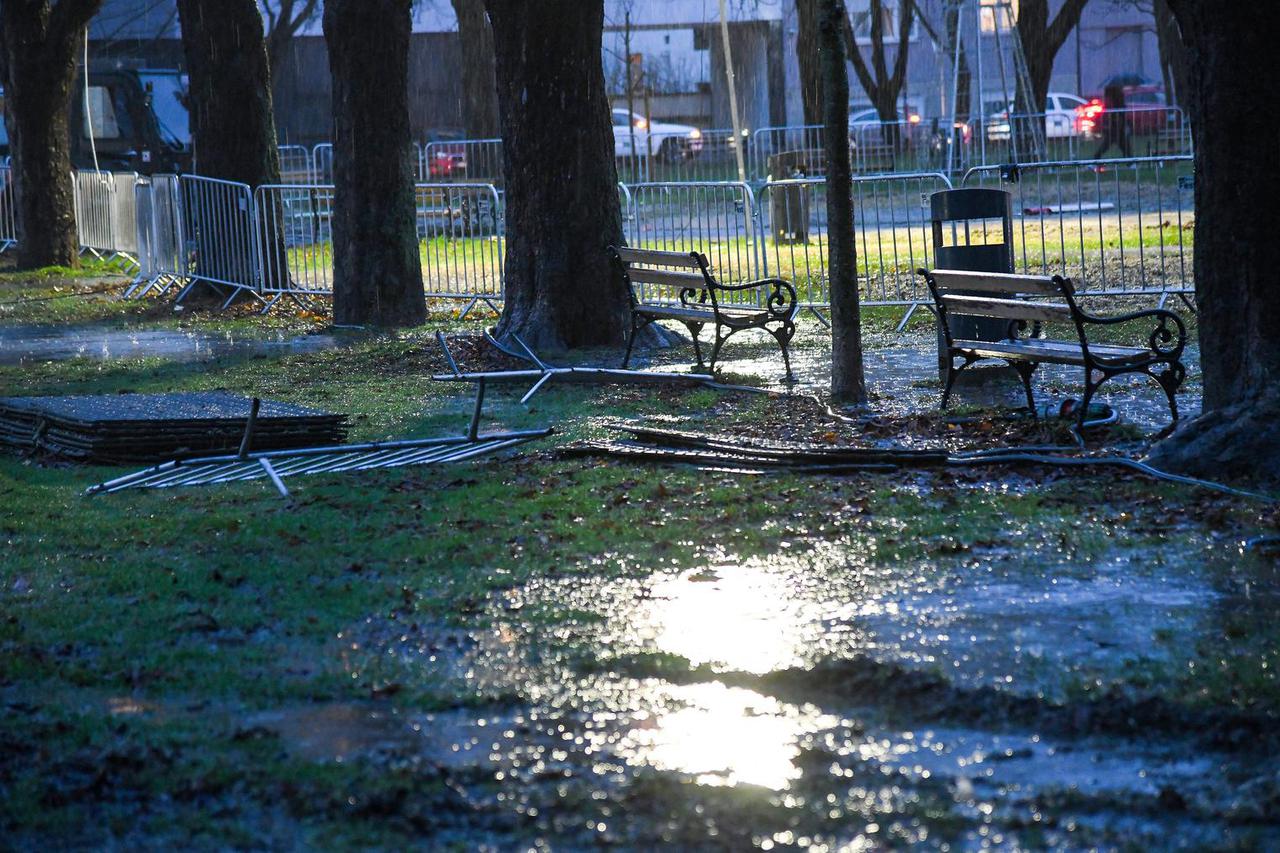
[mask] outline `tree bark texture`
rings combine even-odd
[[[411,0],[326,0],[323,23],[332,77],[334,118],[333,161],[335,192],[333,219],[334,282],[334,317],[337,324],[389,327],[421,324],[426,312],[417,230],[413,156],[408,105],[408,62],[411,27]]]
[[[843,0],[821,0],[817,42],[823,86],[824,150],[827,166],[828,269],[830,285],[833,341],[832,346],[832,397],[843,403],[863,404],[867,398],[863,368],[852,195],[852,172],[848,133],[849,82],[842,41],[847,19]]]
[[[1187,53],[1177,21],[1167,0],[1154,0],[1153,12],[1164,85],[1169,105],[1182,105],[1186,99],[1190,84],[1188,73]]]
[[[494,37],[507,199],[507,235],[504,310],[497,329],[500,338],[518,334],[528,345],[546,350],[621,343],[630,302],[624,285],[614,274],[605,248],[623,241],[612,128],[601,57],[604,0],[486,0]]]
[[[255,186],[279,182],[279,164],[272,108],[269,64],[264,38],[262,17],[255,0],[177,0],[184,49],[189,73],[189,106],[195,165],[198,174]]]
[[[797,54],[804,121],[805,125],[820,125],[823,121],[822,77],[816,48],[818,37],[819,0],[795,0],[797,16]]]
[[[1255,4],[1218,3],[1211,0],[1170,0],[1188,50],[1190,86],[1187,93],[1195,148],[1195,245],[1194,268],[1205,412],[1157,448],[1152,459],[1162,465],[1213,476],[1262,476],[1280,482],[1280,292],[1276,272],[1280,267],[1280,240],[1276,240],[1274,208],[1280,193],[1280,174],[1276,162],[1280,114],[1258,106],[1257,87],[1280,78],[1280,56],[1275,47],[1275,25],[1262,26]]]
[[[485,9],[484,0],[451,0],[458,22],[462,61],[462,113],[468,139],[486,139],[498,136],[499,130],[493,35]]]
[[[71,175],[69,109],[75,81],[78,55],[83,46],[87,25],[102,0],[3,0],[0,7],[3,24],[6,73],[6,102],[11,122],[10,152],[12,157],[18,234],[17,261],[19,268],[78,265],[78,242]]]
[[[1031,92],[1023,92],[1018,85],[1015,112],[1039,113],[1045,110],[1055,59],[1066,39],[1079,23],[1086,0],[1064,0],[1056,15],[1050,18],[1049,0],[1019,0],[1016,23],[1017,33],[1026,61]]]

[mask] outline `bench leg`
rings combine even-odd
[[[1010,360],[1008,364],[1015,370],[1022,382],[1028,407],[1034,418],[1036,413],[1033,391],[1031,381],[1033,375],[1038,366],[1036,362],[1030,362]]]
[[[690,333],[695,351],[697,362],[696,367],[700,372],[704,370],[704,363],[698,335],[703,327],[703,323],[685,323],[686,327]]]
[[[1084,442],[1084,429],[1090,403],[1099,386],[1109,378],[1105,373],[1101,381],[1094,382],[1092,376],[1092,370],[1086,366],[1084,391],[1074,430],[1078,442],[1083,448]]]
[[[795,326],[791,323],[787,323],[772,333],[779,344],[783,356],[787,382],[794,382],[795,378],[790,364],[789,351],[789,345],[795,333]]]
[[[631,326],[626,353],[622,365],[624,369],[628,367],[630,358],[632,354],[638,332],[647,326],[653,320],[648,320],[640,322],[640,315],[632,313],[631,318]]]
[[[722,335],[720,326],[718,323],[715,328],[715,340],[712,351],[710,361],[710,368],[713,375],[715,371],[715,367],[721,348],[731,335],[732,331],[728,334]]]
[[[946,380],[940,408],[945,411],[948,407],[950,396],[958,373],[972,364],[979,359],[967,355],[961,356],[948,354],[946,358]],[[963,358],[963,364],[958,368],[954,365],[957,357]]]
[[[1159,433],[1157,437],[1163,437],[1173,431],[1179,421],[1179,414],[1176,399],[1176,393],[1185,378],[1185,368],[1179,363],[1175,362],[1167,365],[1165,370],[1159,372],[1147,371],[1165,391],[1171,414],[1172,421],[1167,428]]]

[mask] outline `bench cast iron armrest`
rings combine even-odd
[[[798,298],[794,287],[789,281],[779,278],[768,278],[739,284],[716,284],[714,289],[721,291],[738,292],[755,289],[768,289],[767,299],[764,307],[771,319],[787,320],[792,318],[797,310]]]
[[[1153,361],[1179,361],[1186,344],[1187,336],[1186,326],[1178,315],[1166,309],[1147,309],[1112,317],[1103,317],[1090,314],[1077,307],[1076,312],[1078,327],[1082,341],[1086,342],[1084,325],[1116,325],[1147,318],[1154,318],[1159,321],[1149,335],[1147,343]],[[1108,358],[1095,356],[1095,360],[1104,365]]]

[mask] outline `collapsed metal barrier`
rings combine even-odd
[[[348,472],[454,462],[491,454],[551,435],[552,428],[481,434],[479,426],[484,398],[483,382],[478,387],[475,405],[468,431],[465,435],[260,452],[251,452],[250,447],[260,401],[255,398],[239,453],[171,461],[89,487],[85,496],[113,493],[130,489],[150,489],[219,484],[269,479],[283,498],[290,495],[283,478],[311,474]]]
[[[469,382],[477,384],[477,412],[485,393],[486,383],[492,381],[533,381],[533,385],[520,399],[521,404],[526,403],[550,381],[591,382],[654,383],[689,382],[699,384],[714,384],[714,377],[709,374],[640,371],[622,368],[582,367],[555,367],[544,362],[517,336],[512,336],[524,353],[514,352],[502,346],[487,331],[484,336],[487,342],[506,355],[531,363],[535,367],[526,369],[468,372],[462,371],[455,361],[442,332],[437,332],[436,338],[442,349],[451,372],[433,375],[432,380],[446,382]]]

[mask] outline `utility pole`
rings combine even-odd
[[[626,71],[626,84],[630,153],[630,168],[634,169],[637,156],[635,133],[634,87],[632,74],[631,25],[630,9],[625,12],[624,46]]]

